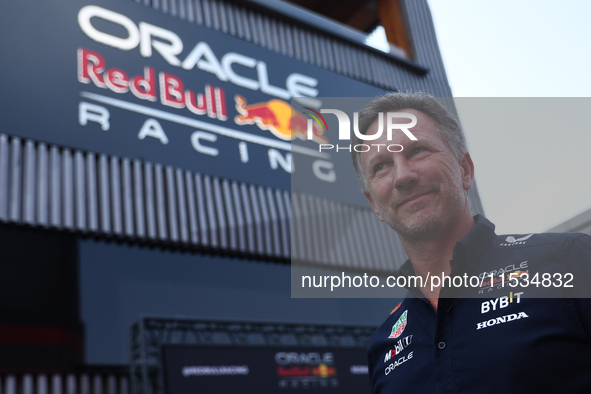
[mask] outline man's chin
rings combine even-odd
[[[426,212],[426,210],[419,210],[418,212],[412,213],[396,223],[392,223],[391,227],[402,237],[408,239],[423,239],[430,238],[434,234],[440,234],[441,223],[438,219],[438,215],[436,215],[432,212]]]

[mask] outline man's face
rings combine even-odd
[[[417,240],[433,238],[452,228],[468,204],[466,192],[471,186],[473,181],[473,165],[468,153],[459,161],[443,139],[435,121],[421,112],[411,109],[404,109],[395,112],[410,112],[417,116],[417,125],[410,130],[419,141],[412,141],[400,131],[393,130],[392,140],[388,141],[385,129],[380,138],[374,141],[366,141],[372,148],[367,152],[361,153],[361,166],[367,182],[368,190],[365,194],[378,217],[389,225],[407,240]],[[385,148],[391,144],[399,144],[404,147],[402,152],[390,152]],[[378,119],[369,126],[367,134],[374,134],[378,128]],[[402,123],[409,122],[406,118],[395,119],[393,123]],[[386,144],[378,149],[370,144]]]

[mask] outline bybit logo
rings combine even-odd
[[[520,304],[520,299],[524,292],[515,293],[511,292],[509,296],[505,296],[493,299],[489,301],[484,301],[481,305],[481,314],[487,313],[492,310],[494,311],[498,309],[506,308],[509,304],[514,303]]]

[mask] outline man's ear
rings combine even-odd
[[[377,209],[377,207],[370,193],[368,192],[364,192],[364,194],[375,213],[379,220],[383,222],[384,220],[379,213]]]
[[[460,169],[461,167],[461,172],[462,182],[464,190],[468,191],[474,183],[474,166],[473,162],[469,153],[465,153],[464,157],[459,161]]]

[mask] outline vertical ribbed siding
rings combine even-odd
[[[8,221],[8,213],[9,201],[8,197],[9,183],[10,168],[11,168],[9,160],[9,138],[5,135],[1,134],[0,137],[0,220],[4,221]]]
[[[125,236],[132,237],[134,234],[133,200],[133,184],[131,163],[129,159],[123,159],[121,163],[122,167],[122,184],[123,196],[122,194],[123,202],[123,212],[124,232]]]
[[[180,242],[184,244],[189,243],[189,222],[187,209],[186,196],[185,184],[182,170],[177,169],[174,174],[176,182],[176,194],[178,199],[177,204],[178,208],[179,228],[179,234]]]
[[[133,163],[133,173],[134,175],[133,180],[134,184],[133,191],[133,202],[135,206],[134,212],[135,214],[135,229],[137,237],[141,239],[146,236],[145,225],[145,211],[143,195],[143,188],[142,167],[141,163],[137,159]]]
[[[50,179],[49,177],[50,189],[49,204],[50,220],[49,225],[53,227],[61,227],[61,215],[62,211],[61,206],[61,173],[62,175],[61,166],[61,157],[59,150],[56,146],[51,146],[50,151]]]
[[[94,154],[90,154],[86,156],[87,161],[86,166],[88,173],[85,173],[85,158],[82,151],[78,150],[74,153],[73,168],[74,177],[73,180],[72,190],[74,197],[74,217],[75,229],[83,231],[87,229],[86,215],[87,207],[91,220],[91,228],[95,228],[96,223],[95,220],[97,212],[97,201],[95,197],[96,185],[96,176],[94,162]],[[86,185],[88,188],[88,201],[86,197]]]
[[[74,178],[73,173],[73,167],[72,152],[68,149],[64,149],[62,153],[62,175],[60,178],[63,183],[63,189],[57,191],[62,193],[62,221],[64,228],[74,230],[74,189],[73,182]]]
[[[36,198],[37,204],[36,211],[37,215],[36,222],[40,225],[46,227],[48,226],[49,212],[49,156],[46,144],[40,143],[38,147],[37,180],[38,185],[37,188],[37,194]]]
[[[153,167],[151,163],[145,163],[143,176],[144,182],[144,188],[138,190],[139,198],[145,197],[145,203],[143,204],[145,208],[145,220],[143,220],[146,224],[146,235],[151,240],[155,240],[157,236],[156,223],[155,203],[153,173]],[[138,216],[142,214],[138,212]],[[138,163],[140,167],[142,165]]]
[[[0,374],[0,393],[5,394],[43,394],[72,394],[76,393],[111,394],[128,394],[131,392],[130,387],[130,379],[128,374],[96,373],[58,374],[30,373],[24,373],[20,374]]]
[[[88,199],[87,198],[88,231],[93,232],[97,232],[99,228],[99,218],[98,193],[96,173],[96,156],[92,153],[88,153],[86,156],[86,187]]]
[[[180,240],[179,235],[179,219],[177,210],[178,208],[176,186],[174,171],[173,167],[167,166],[165,170],[166,184],[167,210],[168,226],[169,232],[169,239],[173,242],[177,243]]]
[[[122,238],[132,241],[149,242],[192,248],[210,248],[225,252],[281,258],[289,258],[289,221],[287,192],[241,183],[152,163],[69,149],[0,134],[0,221],[67,230],[98,236]]]
[[[33,205],[35,202],[35,186],[36,180],[35,176],[36,168],[35,163],[37,157],[33,141],[26,141],[25,145],[24,164],[23,201],[23,223],[32,224],[36,221],[34,215],[35,210]]]
[[[12,140],[11,146],[10,165],[10,185],[7,191],[9,190],[9,220],[16,222],[20,222],[21,198],[22,165],[21,163],[22,147],[20,138],[16,137]]]
[[[189,235],[189,240],[192,245],[198,245],[200,241],[199,229],[198,225],[197,212],[197,206],[195,194],[195,188],[192,173],[188,171],[184,172],[184,176],[186,188],[186,200],[188,213]]]
[[[98,204],[100,215],[99,220],[101,233],[110,234],[112,233],[111,213],[111,191],[115,186],[110,185],[116,181],[116,178],[111,178],[109,183],[109,167],[107,155],[102,154],[99,156],[98,179],[98,188],[99,204]]]
[[[121,172],[122,168],[117,157],[110,157],[109,172],[111,179],[111,189],[110,198],[112,206],[112,211],[108,213],[113,215],[110,218],[112,222],[112,233],[120,237],[123,231],[123,209],[122,204],[121,181]]]
[[[293,212],[291,223],[291,229],[293,233],[291,238],[292,256],[293,261],[341,269],[360,270],[380,273],[394,273],[407,258],[398,238],[394,232],[386,225],[379,221],[372,210],[316,197],[296,194],[291,195],[291,208]]]

